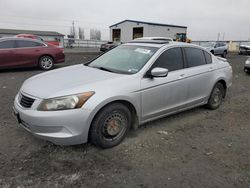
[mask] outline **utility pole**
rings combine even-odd
[[[221,40],[220,39],[220,32],[218,32],[217,41]]]
[[[223,34],[223,42],[225,39],[225,31]]]
[[[73,20],[72,22],[72,32],[74,36],[75,39],[76,35],[75,37],[76,34],[75,29],[75,24]]]

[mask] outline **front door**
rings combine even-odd
[[[185,104],[187,96],[188,85],[186,84],[185,77],[185,71],[184,66],[182,48],[173,48],[169,49],[162,53],[152,66],[150,69],[157,67],[166,68],[170,71],[167,77],[159,78],[142,78],[141,83],[141,95],[142,117],[142,121],[146,121],[159,116],[178,110],[181,106]]]

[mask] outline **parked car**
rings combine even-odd
[[[109,42],[108,42],[104,44],[101,45],[100,50],[100,51],[105,52],[110,50],[118,46],[119,44],[120,43],[116,43],[111,41]]]
[[[217,109],[221,104],[227,90],[232,85],[232,68],[225,59],[213,56],[210,52],[201,47],[187,43],[154,41],[150,42],[146,41],[134,41],[116,47],[87,64],[76,65],[51,71],[45,74],[40,74],[25,81],[15,99],[14,106],[14,111],[20,124],[28,131],[36,136],[60,145],[71,145],[85,143],[89,140],[93,143],[103,148],[109,148],[118,145],[125,137],[132,126],[134,127],[156,119],[202,105],[206,105],[209,109]]]
[[[200,45],[205,48],[213,54],[216,55],[220,55],[225,58],[226,58],[228,51],[228,45],[226,43],[220,42],[205,42]]]
[[[239,47],[239,55],[244,55],[242,54],[246,55],[250,55],[250,42],[242,42]]]
[[[12,68],[25,67],[32,67],[39,66],[41,69],[48,70],[52,69],[54,65],[55,64],[64,62],[65,58],[65,56],[62,49],[53,45],[47,44],[41,41],[32,39],[24,38],[18,38],[12,37],[14,38],[1,38],[0,41],[0,69]]]
[[[244,70],[245,72],[250,74],[250,58],[248,58],[245,63],[244,68]]]

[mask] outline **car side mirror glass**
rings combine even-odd
[[[157,68],[153,68],[150,73],[150,76],[153,77],[167,77],[168,73],[168,69],[164,68],[156,67]]]

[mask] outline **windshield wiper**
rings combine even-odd
[[[92,67],[95,68],[109,72],[116,73],[116,72],[110,69],[103,67]]]

